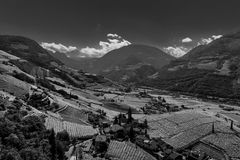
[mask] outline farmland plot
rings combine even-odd
[[[45,125],[47,129],[54,129],[54,130],[56,133],[65,130],[69,133],[70,136],[74,137],[78,137],[80,138],[92,136],[98,133],[97,129],[95,129],[91,126],[82,125],[80,124],[74,123],[63,121],[59,119],[48,116],[45,120]]]
[[[29,92],[30,85],[19,80],[15,78],[8,75],[0,75],[0,90],[4,90],[10,93],[12,93],[16,96],[22,96]]]
[[[72,107],[68,106],[63,110],[59,112],[59,113],[63,119],[65,121],[74,122],[72,123],[87,124],[83,122],[88,120],[87,112],[84,110],[76,109]]]

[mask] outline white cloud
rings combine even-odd
[[[182,38],[182,43],[187,43],[192,42],[192,39],[188,37],[187,37],[183,39]]]
[[[221,38],[223,36],[221,35],[213,35],[212,37],[214,40],[217,39]]]
[[[109,33],[108,35],[107,33],[107,37],[119,38],[123,38],[122,37],[116,34]]]
[[[199,41],[197,45],[206,45],[217,39],[221,38],[223,36],[221,35],[213,35],[209,38],[202,38],[200,42]]]
[[[77,48],[77,47],[72,46],[68,46],[68,47],[64,45],[59,43],[59,44],[54,43],[50,43],[42,42],[41,45],[44,49],[51,51],[54,53],[57,52],[66,53],[71,52],[78,49]]]
[[[190,49],[186,48],[182,46],[176,46],[172,47],[174,46],[171,46],[163,48],[164,51],[169,54],[175,57],[180,57],[186,54]]]
[[[103,41],[100,41],[99,43],[99,47],[101,48],[96,48],[87,46],[87,47],[80,49],[80,52],[89,56],[90,57],[100,57],[109,52],[110,51],[121,48],[121,47],[130,45],[132,43],[124,39],[120,36],[116,34],[112,34],[110,33],[106,36],[109,37],[107,42]]]

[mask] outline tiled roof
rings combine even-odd
[[[110,158],[114,158],[122,160],[156,160],[156,158],[155,158],[151,155],[139,147],[138,148],[135,144],[128,142],[111,141],[109,145],[108,150],[106,154],[107,157]]]

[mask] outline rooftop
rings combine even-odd
[[[230,129],[230,124],[228,124],[215,117],[193,111],[174,113],[153,118],[149,118],[152,120],[148,120],[149,130],[148,132],[151,138],[162,138],[163,141],[171,146],[175,149],[180,150],[188,147],[195,144],[200,141],[206,144],[212,145],[223,151],[227,155],[232,158],[240,158],[240,137],[239,139],[240,134],[239,130],[235,126],[234,130]],[[214,133],[212,132],[213,128],[214,123]]]
[[[109,145],[107,153],[106,152],[107,157],[111,158],[115,158],[127,160],[156,160],[156,158],[155,158],[151,155],[139,147],[138,147],[134,144],[130,142],[123,142],[115,141],[111,141]]]

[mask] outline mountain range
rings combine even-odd
[[[229,34],[206,45],[197,46],[181,58],[171,61],[170,63],[159,70],[157,76],[156,76],[150,80],[149,78],[145,80],[144,84],[157,87],[163,89],[190,93],[204,95],[208,95],[218,97],[239,98],[240,88],[240,53],[240,32],[237,33]]]
[[[100,74],[109,78],[113,80],[120,81],[122,82],[128,80],[132,81],[137,78],[138,79],[142,79],[142,73],[144,73],[144,76],[148,76],[154,74],[157,70],[166,65],[171,61],[175,59],[174,57],[170,55],[155,47],[149,46],[148,45],[132,44],[109,52],[102,57],[93,59],[93,58],[89,59],[83,58],[74,58],[68,57],[63,53],[51,53],[51,55],[60,60],[67,65],[76,69],[82,69],[89,72],[94,73]]]
[[[45,74],[45,71],[41,71],[41,68],[49,69],[51,74],[55,74],[70,81],[76,86],[81,86],[87,78],[79,74],[78,70],[82,70],[93,73],[99,74],[112,80],[127,84],[132,83],[136,85],[141,85],[167,90],[176,91],[200,95],[228,98],[240,98],[240,32],[229,34],[217,39],[206,45],[200,45],[190,51],[185,55],[177,59],[172,56],[165,53],[159,49],[151,46],[134,44],[111,51],[102,57],[93,59],[77,59],[67,57],[64,53],[53,53],[44,49],[36,42],[28,38],[17,36],[0,36],[0,50],[4,51],[15,56],[19,57],[28,61],[11,60],[11,63],[15,65],[27,73],[33,75]],[[56,72],[56,68],[64,73]]]

